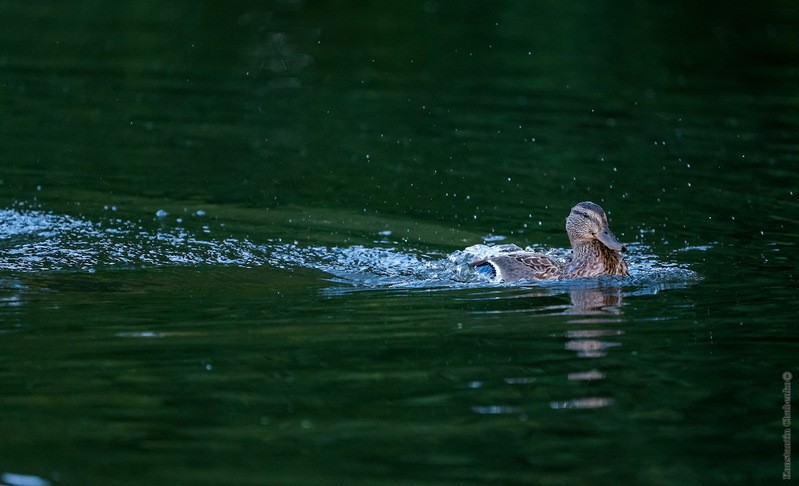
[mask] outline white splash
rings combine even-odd
[[[212,232],[205,230],[199,235],[180,228],[150,231],[130,221],[115,219],[94,222],[74,217],[35,210],[0,209],[0,268],[6,271],[28,272],[91,271],[101,268],[146,268],[150,267],[215,265],[248,267],[265,266],[282,269],[313,268],[331,274],[331,280],[353,290],[381,288],[440,289],[496,285],[473,270],[470,264],[476,260],[519,249],[516,245],[477,245],[449,254],[416,250],[401,250],[394,247],[369,247],[358,245],[342,247],[306,246],[296,243],[270,242],[259,244],[236,238],[212,239]],[[677,264],[660,262],[644,245],[632,244],[627,255],[633,277],[613,280],[635,292],[654,293],[665,288],[684,285],[699,278],[697,274]],[[544,252],[559,258],[567,258],[569,250],[532,247],[525,250]],[[557,286],[557,282],[537,284]]]

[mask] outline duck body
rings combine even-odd
[[[563,259],[551,254],[516,251],[474,262],[473,265],[477,271],[503,282],[526,280],[536,281],[578,278],[590,278],[606,275],[629,276],[628,267],[621,255],[626,249],[609,229],[606,215],[603,208],[589,201],[579,203],[573,207],[566,221],[566,228],[572,248],[572,254],[570,258]]]

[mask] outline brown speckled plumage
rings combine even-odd
[[[474,267],[489,265],[493,268],[496,278],[501,281],[530,280],[547,280],[577,278],[589,278],[604,275],[612,275],[625,276],[629,275],[627,265],[620,253],[626,250],[609,229],[606,214],[601,207],[591,202],[581,202],[573,207],[566,221],[566,229],[572,248],[572,258],[564,262],[550,255],[527,252],[516,252],[489,258],[474,263]]]

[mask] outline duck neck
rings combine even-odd
[[[573,258],[573,262],[598,259],[602,254],[602,249],[603,245],[596,240],[580,240],[578,241],[572,242]]]
[[[620,255],[615,251],[611,250],[597,240],[574,241],[572,246],[573,252],[573,258],[568,268],[568,272],[574,274],[578,274],[586,272],[591,276],[605,274],[613,275],[618,274],[625,274],[621,267],[622,260]]]

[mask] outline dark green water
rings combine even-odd
[[[797,373],[799,170],[799,11],[792,1],[740,2],[348,2],[283,0],[270,2],[0,2],[0,484],[465,484],[759,484],[783,478],[783,372]],[[562,223],[573,203],[590,199],[607,209],[615,234],[629,246],[630,279],[514,286],[485,283],[468,268],[467,246],[500,242],[545,249],[568,246]]]

